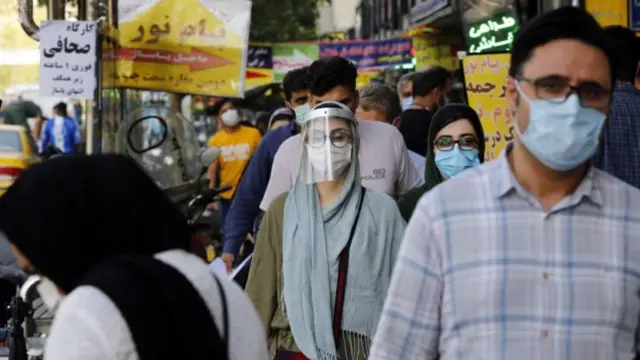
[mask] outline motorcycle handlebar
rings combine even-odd
[[[199,206],[204,206],[214,201],[216,197],[220,194],[229,190],[233,187],[229,185],[225,185],[220,187],[208,190],[204,192],[191,202],[190,207]]]

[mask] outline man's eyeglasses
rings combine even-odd
[[[328,137],[332,145],[339,148],[343,148],[344,147],[352,142],[352,136],[348,130],[342,129],[333,129],[327,136],[326,132],[319,130],[311,130],[307,135],[305,139],[307,143],[313,147],[320,147],[324,145]]]
[[[453,136],[448,135],[444,135],[437,138],[434,142],[436,149],[443,151],[448,151],[454,148],[455,144],[457,144],[461,150],[477,150],[479,142],[477,138],[473,135],[468,134],[460,136],[458,140],[454,140]]]
[[[577,86],[571,86],[567,77],[555,75],[534,79],[530,79],[520,76],[515,79],[526,82],[532,85],[535,91],[536,98],[545,100],[556,103],[564,103],[572,93],[576,93],[582,106],[599,109],[605,108],[609,103],[611,99],[611,90],[593,81],[586,81],[581,83]]]

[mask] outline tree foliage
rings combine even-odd
[[[331,3],[327,0],[252,0],[252,10],[250,34],[250,40],[253,42],[278,42],[295,41],[316,40],[317,38],[315,25],[318,14],[318,5],[324,2]],[[39,5],[47,5],[49,0],[37,0]],[[77,3],[77,0],[67,0],[67,3]],[[87,0],[91,3],[95,3],[95,0]]]
[[[313,40],[317,39],[315,24],[318,13],[318,0],[253,0],[250,33],[250,40],[253,42],[280,42]]]

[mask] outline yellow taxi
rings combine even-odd
[[[7,189],[24,170],[36,162],[40,161],[37,145],[31,136],[23,126],[15,125],[0,124],[0,197]]]

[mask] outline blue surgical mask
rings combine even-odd
[[[476,166],[480,163],[477,150],[463,150],[459,148],[458,144],[455,144],[451,150],[438,150],[435,155],[435,163],[438,169],[444,178],[448,179],[456,175],[466,169]]]
[[[298,106],[294,108],[296,119],[295,117],[295,121],[299,126],[303,126],[306,123],[307,119],[307,115],[310,110],[310,106],[307,102],[306,104]]]
[[[412,97],[409,97],[402,99],[401,103],[403,111],[404,110],[406,110],[410,108],[413,102],[413,98]]]
[[[514,128],[522,143],[534,157],[547,167],[557,171],[567,171],[575,168],[584,163],[594,155],[598,146],[600,133],[606,120],[606,115],[594,109],[582,106],[578,97],[575,93],[570,95],[563,103],[561,99],[546,100],[540,99],[529,99],[516,84],[519,94],[529,103],[530,111],[529,124],[524,134],[520,130],[516,120]]]

